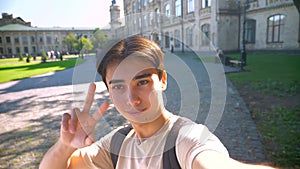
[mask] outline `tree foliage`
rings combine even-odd
[[[99,28],[98,28],[94,30],[92,40],[91,38],[92,43],[95,48],[100,48],[104,46],[105,44],[106,42],[107,44],[108,39]]]
[[[74,34],[72,33],[63,38],[63,42],[62,40],[63,44],[65,44],[67,47],[68,51],[74,51],[75,49],[75,47],[77,40]]]

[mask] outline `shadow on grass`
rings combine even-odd
[[[54,144],[58,137],[59,131],[60,122],[60,118],[61,117],[57,116],[46,115],[39,118],[31,121],[35,124],[23,128],[14,130],[1,134],[0,135],[0,168],[37,168],[38,165],[44,153],[48,150],[50,146]]]

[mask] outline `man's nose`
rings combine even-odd
[[[141,102],[140,98],[137,93],[137,92],[131,89],[129,89],[128,96],[128,104],[130,104],[132,106],[136,106],[140,104]]]

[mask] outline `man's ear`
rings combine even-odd
[[[162,73],[161,81],[162,83],[162,89],[164,92],[167,88],[167,74],[165,70],[163,70]]]

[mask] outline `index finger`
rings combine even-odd
[[[81,112],[85,113],[89,113],[89,112],[94,100],[95,91],[96,89],[96,85],[93,83],[92,82],[89,86],[88,92],[86,97],[85,102],[83,109],[83,111]]]

